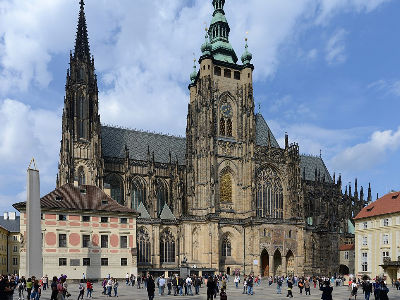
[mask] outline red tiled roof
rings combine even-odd
[[[346,244],[339,246],[339,251],[344,251],[353,250],[355,249],[355,245],[353,244]]]
[[[359,219],[371,217],[381,215],[393,213],[400,212],[400,192],[391,192],[378,199],[362,209],[354,219]]]
[[[119,204],[98,187],[89,185],[84,185],[77,187],[72,184],[66,184],[54,190],[40,199],[42,209],[58,209],[89,210],[122,213],[131,213],[136,214],[137,212],[129,208]],[[12,205],[18,210],[25,210],[26,202],[23,202]]]

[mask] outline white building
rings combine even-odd
[[[360,277],[367,275],[372,278],[379,276],[387,276],[387,282],[400,278],[400,192],[392,192],[378,199],[362,209],[359,214],[355,217],[355,274]]]

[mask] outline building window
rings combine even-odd
[[[224,257],[231,256],[231,243],[228,237],[226,235],[223,239],[222,244],[222,256]]]
[[[141,180],[137,178],[137,179],[132,182],[131,195],[131,203],[132,209],[137,209],[140,204],[141,203],[145,204],[145,187],[142,180]]]
[[[160,179],[158,179],[157,182],[157,186],[156,190],[157,196],[157,211],[158,217],[161,213],[163,208],[166,203],[168,198],[168,194],[166,184]]]
[[[227,119],[226,124],[226,134],[228,137],[232,137],[232,123],[231,119]]]
[[[121,224],[127,224],[127,218],[121,218],[120,220]]]
[[[349,259],[349,253],[350,252],[346,251],[344,253],[344,259],[347,260]]]
[[[59,258],[59,266],[66,266],[67,264],[67,258]]]
[[[367,229],[368,227],[368,223],[367,222],[363,222],[363,229]]]
[[[66,234],[59,234],[59,247],[67,247],[67,241]]]
[[[224,69],[224,77],[229,78],[231,78],[231,70],[229,69]]]
[[[220,202],[227,203],[231,203],[232,201],[232,177],[230,173],[231,172],[225,172],[220,178]]]
[[[108,266],[108,258],[101,258],[101,266]]]
[[[138,263],[150,263],[150,240],[148,232],[143,228],[138,229],[137,237],[137,241],[138,259]]]
[[[225,134],[225,122],[224,118],[221,118],[220,121],[220,135],[224,136]]]
[[[18,265],[18,258],[15,258],[14,256],[12,263],[14,266]]]
[[[83,260],[82,265],[85,266],[90,266],[90,258],[83,258]]]
[[[386,258],[390,258],[389,251],[383,251],[382,254],[383,261],[385,261]]]
[[[107,176],[106,177],[104,181],[105,185],[105,186],[109,186],[111,198],[112,198],[119,203],[119,204],[124,205],[124,185],[121,177],[115,174],[111,174]]]
[[[14,241],[17,241],[17,236],[14,235],[13,238]]]
[[[90,245],[90,235],[82,235],[82,247],[84,248],[88,248]]]
[[[82,216],[82,222],[90,222],[90,216]]]
[[[267,230],[268,229],[264,228],[263,233],[264,237],[268,236],[267,235]]]
[[[66,215],[60,214],[58,220],[61,221],[66,221],[67,219]]]
[[[367,252],[362,252],[362,270],[363,272],[367,272],[368,270],[368,256]]]
[[[108,248],[108,235],[101,235],[101,248]]]
[[[288,238],[292,238],[292,232],[290,229],[288,233]]]
[[[175,240],[172,234],[169,229],[165,229],[161,235],[160,240],[160,259],[161,263],[166,263],[175,262]]]
[[[383,243],[384,245],[388,245],[389,243],[389,234],[384,234],[383,237]]]
[[[18,246],[14,245],[13,248],[13,252],[17,252],[18,250]]]
[[[214,75],[221,76],[221,68],[216,66],[215,68],[214,66]]]
[[[235,71],[234,74],[234,79],[239,80],[240,80],[240,72],[239,71]]]
[[[387,218],[386,217],[383,221],[383,226],[389,226],[389,219]]]
[[[362,245],[364,246],[368,245],[368,239],[365,235],[362,239]]]
[[[85,185],[86,183],[86,179],[84,169],[81,165],[81,167],[79,167],[78,172],[78,182],[79,186]]]
[[[107,223],[108,221],[108,217],[101,217],[101,223]]]
[[[126,248],[128,247],[127,236],[121,236],[120,239],[120,247],[122,248]]]
[[[121,266],[127,266],[127,258],[121,258]]]
[[[269,168],[265,168],[258,174],[257,179],[256,201],[257,205],[257,216],[262,217],[267,217],[277,219],[283,219],[283,191],[280,179],[276,172]]]

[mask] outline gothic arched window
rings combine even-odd
[[[112,198],[119,203],[119,204],[124,205],[124,187],[123,182],[121,177],[115,174],[111,174],[107,176],[106,177],[104,181],[106,189],[110,189],[110,194],[111,198]]]
[[[261,171],[257,177],[257,189],[256,193],[257,203],[257,216],[262,217],[268,217],[278,219],[283,219],[283,191],[282,187],[281,182],[277,174],[271,168],[266,168]]]
[[[78,108],[77,106],[78,114],[78,137],[81,138],[86,138],[85,129],[85,120],[86,116],[85,103],[85,99],[83,95],[80,95],[78,101]]]
[[[143,228],[140,228],[137,233],[137,245],[138,263],[150,263],[151,261],[151,253],[150,251],[151,247],[149,235],[147,231]]]
[[[230,240],[228,236],[226,236],[223,238],[222,245],[222,256],[224,257],[231,256],[231,244]]]
[[[166,204],[168,197],[168,193],[166,185],[163,180],[158,179],[157,184],[156,190],[157,196],[157,211],[158,215],[160,215],[165,204]]]
[[[79,186],[87,184],[86,183],[85,172],[83,167],[81,167],[83,166],[79,167],[78,172],[78,182]]]
[[[162,232],[162,233],[160,237],[160,262],[162,263],[175,262],[175,241],[174,237],[168,228]]]
[[[140,204],[141,203],[145,204],[145,195],[146,195],[145,191],[145,187],[141,180],[140,179],[136,179],[132,182],[131,193],[131,208],[133,209],[137,209]]]
[[[227,119],[226,124],[226,135],[230,137],[232,136],[232,123],[231,119]]]
[[[224,118],[221,118],[220,121],[220,135],[225,135],[225,122]]]
[[[220,178],[220,202],[232,202],[232,177],[230,173],[231,172],[225,172]]]

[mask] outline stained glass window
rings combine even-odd
[[[232,178],[230,173],[228,171],[221,176],[220,183],[220,201],[223,202],[232,202]]]

